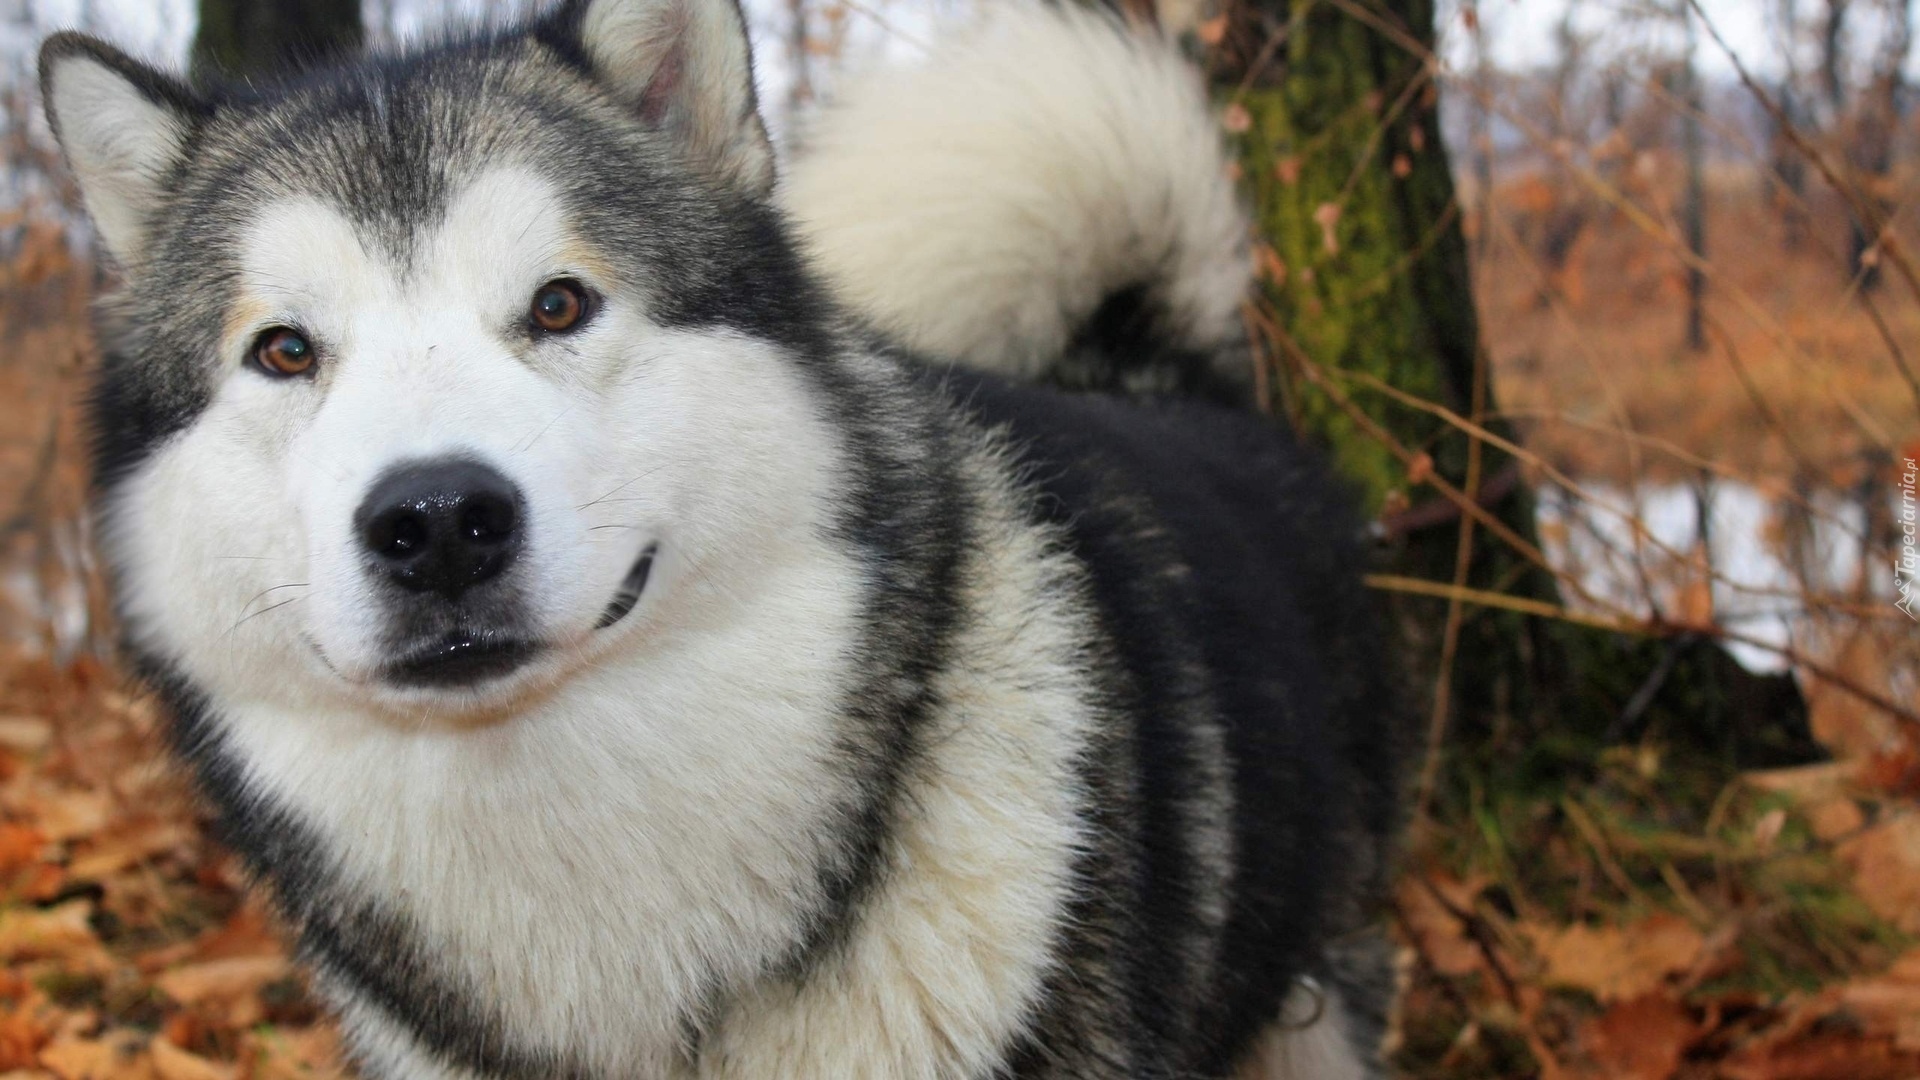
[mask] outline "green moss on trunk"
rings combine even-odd
[[[1273,69],[1278,78],[1260,79],[1239,99],[1252,122],[1240,145],[1262,232],[1279,259],[1270,269],[1269,295],[1285,328],[1315,362],[1347,372],[1365,372],[1412,394],[1467,411],[1477,330],[1458,230],[1428,236],[1451,213],[1452,181],[1434,122],[1436,97],[1418,58],[1391,46],[1358,22],[1322,6],[1298,21]],[[1331,446],[1346,472],[1362,484],[1373,509],[1405,484],[1405,469],[1386,449],[1364,435],[1323,394],[1288,393],[1296,418]],[[1369,401],[1369,411],[1410,447],[1436,443],[1441,422]]]
[[[1441,136],[1437,88],[1430,63],[1435,18],[1431,0],[1300,1],[1256,0],[1240,9],[1215,60],[1231,128],[1236,128],[1245,184],[1271,257],[1264,260],[1266,295],[1284,332],[1314,364],[1337,374],[1365,376],[1464,416],[1473,416],[1476,369],[1483,355],[1452,171]],[[1622,712],[1659,665],[1665,645],[1487,608],[1465,611],[1452,667],[1451,712],[1482,747],[1531,743],[1536,733],[1578,734],[1592,743],[1620,733]],[[1410,475],[1403,461],[1282,356],[1275,399],[1309,437],[1324,445],[1376,515],[1403,496],[1418,505],[1442,496]],[[1719,653],[1706,644],[1665,665],[1657,691],[1634,713],[1637,726],[1693,723],[1701,702],[1767,701],[1776,710],[1781,697],[1732,687],[1748,678],[1733,665],[1692,659]],[[1349,401],[1404,448],[1430,457],[1434,474],[1463,489],[1471,473],[1468,437],[1444,421],[1349,379],[1336,379]],[[1415,705],[1424,716],[1439,669],[1448,607],[1444,600],[1396,596],[1393,607],[1407,646]],[[1553,576],[1479,527],[1466,585],[1557,604],[1560,599]],[[1381,555],[1387,572],[1448,583],[1456,577],[1458,519],[1406,533]],[[1533,499],[1516,485],[1488,509],[1511,532],[1537,548]],[[1481,482],[1516,469],[1507,455],[1483,444],[1477,474]],[[1485,386],[1481,406],[1495,414],[1492,386]],[[1488,421],[1486,428],[1511,439],[1504,423]]]

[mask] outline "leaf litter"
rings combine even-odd
[[[1416,827],[1393,906],[1408,988],[1395,1031],[1395,1063],[1404,1075],[1439,1080],[1536,1077],[1542,1080],[1915,1080],[1920,1071],[1920,816],[1904,764],[1864,758],[1734,774],[1706,800],[1687,788],[1677,749],[1641,746],[1602,751],[1597,773],[1563,782],[1555,798],[1534,790],[1497,793],[1498,774],[1473,769],[1469,800]]]
[[[344,1077],[334,1030],[315,1005],[272,917],[250,896],[234,857],[207,838],[207,821],[161,752],[155,703],[127,693],[125,677],[86,659],[64,668],[26,653],[0,654],[0,1080],[319,1080]]]

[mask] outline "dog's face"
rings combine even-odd
[[[643,638],[676,589],[709,589],[705,603],[750,602],[730,582],[817,529],[833,442],[808,406],[802,369],[822,339],[800,307],[808,291],[766,203],[772,159],[752,98],[745,37],[732,4],[702,0],[590,0],[570,4],[524,32],[308,79],[252,96],[204,97],[86,38],[56,37],[42,56],[48,108],[105,246],[126,273],[113,309],[98,411],[103,530],[123,616],[137,648],[180,666],[222,698],[282,705],[345,704],[408,719],[481,714]]]

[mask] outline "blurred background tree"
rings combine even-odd
[[[268,76],[293,70],[358,50],[366,37],[359,0],[198,0],[198,26],[192,48],[191,62],[196,71],[210,68],[231,76]]]
[[[1620,633],[1521,610],[1581,599],[1580,583],[1557,581],[1538,541],[1535,506],[1512,426],[1500,417],[1478,320],[1461,207],[1442,131],[1434,4],[1428,0],[1263,0],[1231,6],[1225,24],[1200,25],[1198,34],[1214,41],[1215,76],[1257,213],[1265,307],[1256,318],[1274,350],[1274,402],[1362,488],[1382,545],[1380,585],[1390,591],[1413,671],[1410,685],[1432,688],[1421,706],[1436,755],[1456,722],[1473,729],[1466,742],[1524,762],[1532,748],[1559,748],[1592,758],[1595,740],[1619,741],[1651,724],[1680,725],[1735,744],[1736,756],[1767,756],[1766,743],[1804,747],[1805,712],[1791,678],[1749,675],[1704,635],[1648,625],[1643,633]],[[1688,118],[1687,248],[1698,258],[1704,250],[1698,115]],[[1555,103],[1569,108],[1581,51],[1569,19],[1560,28]],[[1688,272],[1690,338],[1699,338],[1704,274]],[[1536,118],[1547,142],[1564,142],[1573,134],[1562,111]],[[1424,794],[1436,782],[1437,756],[1419,783]],[[1699,100],[1689,67],[1680,99]],[[1492,167],[1477,160],[1475,172],[1490,184]],[[1576,214],[1560,224],[1576,232],[1585,222]]]

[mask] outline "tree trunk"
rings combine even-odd
[[[1821,51],[1819,72],[1821,87],[1825,95],[1830,123],[1837,126],[1844,115],[1846,104],[1845,65],[1846,20],[1852,0],[1827,0],[1826,9],[1820,32]]]
[[[1912,49],[1911,0],[1889,0],[1885,17],[1892,30],[1883,37],[1868,85],[1858,97],[1848,126],[1846,158],[1854,183],[1874,220],[1865,222],[1857,212],[1850,215],[1849,267],[1863,291],[1876,289],[1880,280],[1878,260],[1870,256],[1881,239],[1878,234],[1898,211],[1893,174],[1894,149],[1901,123],[1905,81],[1904,70]]]
[[[1485,524],[1462,519],[1428,476],[1477,497],[1495,527],[1537,551],[1533,502],[1514,459],[1419,409],[1396,403],[1379,385],[1475,419],[1503,439],[1514,434],[1497,416],[1479,331],[1452,173],[1442,144],[1433,69],[1433,0],[1327,1],[1291,7],[1286,0],[1257,0],[1240,8],[1216,54],[1217,85],[1246,113],[1229,110],[1260,231],[1274,251],[1262,259],[1280,358],[1276,403],[1306,435],[1322,443],[1359,490],[1388,540],[1381,569],[1386,573],[1558,604],[1554,578]],[[1541,733],[1606,735],[1687,714],[1686,723],[1728,724],[1752,688],[1714,646],[1635,639],[1508,611],[1398,593],[1392,607],[1405,641],[1409,686],[1434,689],[1419,705],[1437,735],[1453,717],[1480,735],[1508,733],[1528,749]]]
[[[1787,126],[1803,130],[1811,128],[1809,112],[1802,104],[1801,76],[1795,60],[1799,26],[1798,0],[1777,0],[1776,20],[1781,38],[1780,55],[1785,68],[1774,94],[1780,106],[1780,119],[1769,118],[1769,146],[1772,169],[1780,187],[1775,199],[1782,218],[1784,248],[1790,252],[1796,252],[1804,247],[1812,229],[1807,197],[1808,162],[1789,136]]]
[[[285,74],[359,50],[365,38],[359,0],[199,0],[199,24],[192,51],[192,66],[198,73],[215,73],[231,77],[271,77]]]
[[[1686,267],[1687,302],[1686,345],[1693,353],[1703,351],[1706,346],[1704,319],[1706,280],[1703,264],[1706,257],[1706,237],[1703,134],[1702,129],[1705,106],[1702,84],[1697,68],[1697,29],[1691,7],[1683,6],[1679,12],[1685,30],[1686,54],[1680,74],[1684,81],[1682,131],[1686,178],[1683,219],[1688,249],[1694,258]]]

